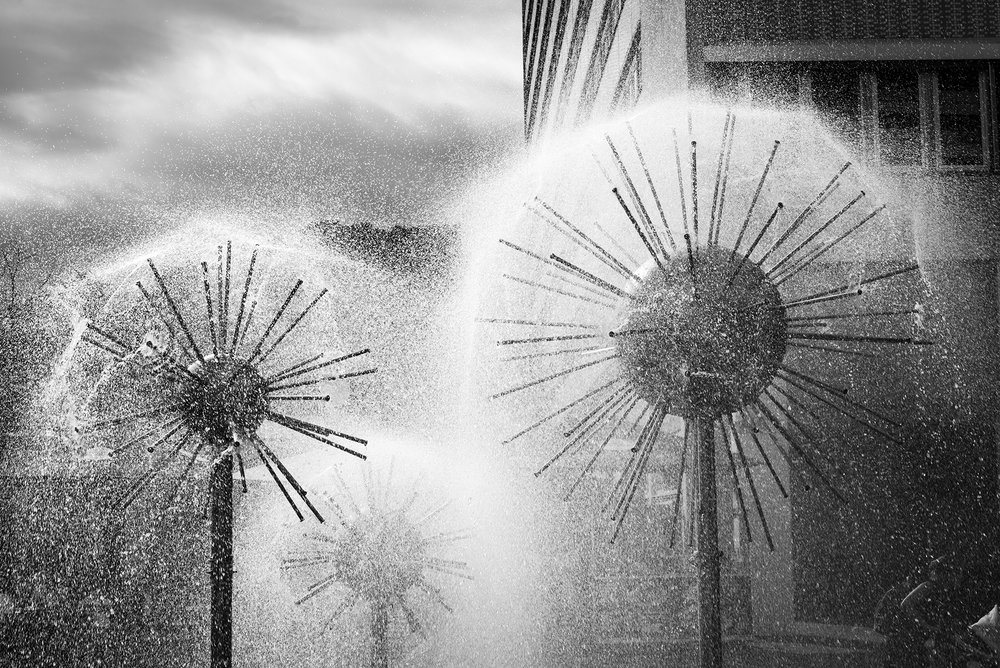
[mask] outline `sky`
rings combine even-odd
[[[0,215],[7,228],[60,225],[66,234],[109,234],[129,228],[141,229],[177,210],[295,211],[297,216],[365,221],[378,225],[433,223],[440,203],[462,189],[476,173],[519,142],[521,79],[519,6],[506,0],[171,0],[7,0],[0,7]]]

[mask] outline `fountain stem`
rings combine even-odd
[[[714,422],[709,418],[698,418],[696,422],[698,470],[698,532],[697,555],[699,607],[699,668],[722,668],[722,647],[720,601],[720,556],[716,508],[717,499],[715,461]]]
[[[233,568],[233,504],[232,494],[233,480],[233,465],[231,456],[225,456],[212,468],[210,482],[211,522],[210,526],[211,546],[210,578],[211,582],[211,668],[232,668],[232,612]]]
[[[388,668],[389,664],[388,639],[389,605],[384,599],[371,602],[371,625],[373,645],[371,663],[371,668]]]

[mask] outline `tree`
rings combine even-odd
[[[53,355],[58,345],[58,340],[54,333],[57,309],[51,293],[60,267],[58,255],[25,230],[5,230],[0,233],[0,430],[5,443],[12,434],[19,433],[23,426],[21,418],[30,396],[38,389],[40,383],[47,375]]]

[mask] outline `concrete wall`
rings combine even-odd
[[[817,3],[792,2],[788,0],[692,0],[704,16],[702,32],[706,44],[741,42],[779,42],[803,40],[854,40],[918,38],[923,39],[1000,39],[1000,8],[990,0],[881,0],[877,2],[853,0],[827,0]]]

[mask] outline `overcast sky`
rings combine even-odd
[[[13,212],[41,211],[64,220],[90,219],[89,226],[122,226],[174,208],[293,208],[308,215],[368,219],[377,224],[427,222],[436,205],[475,170],[517,144],[520,125],[520,6],[509,0],[94,0],[7,0],[0,7],[0,211],[9,221]]]

